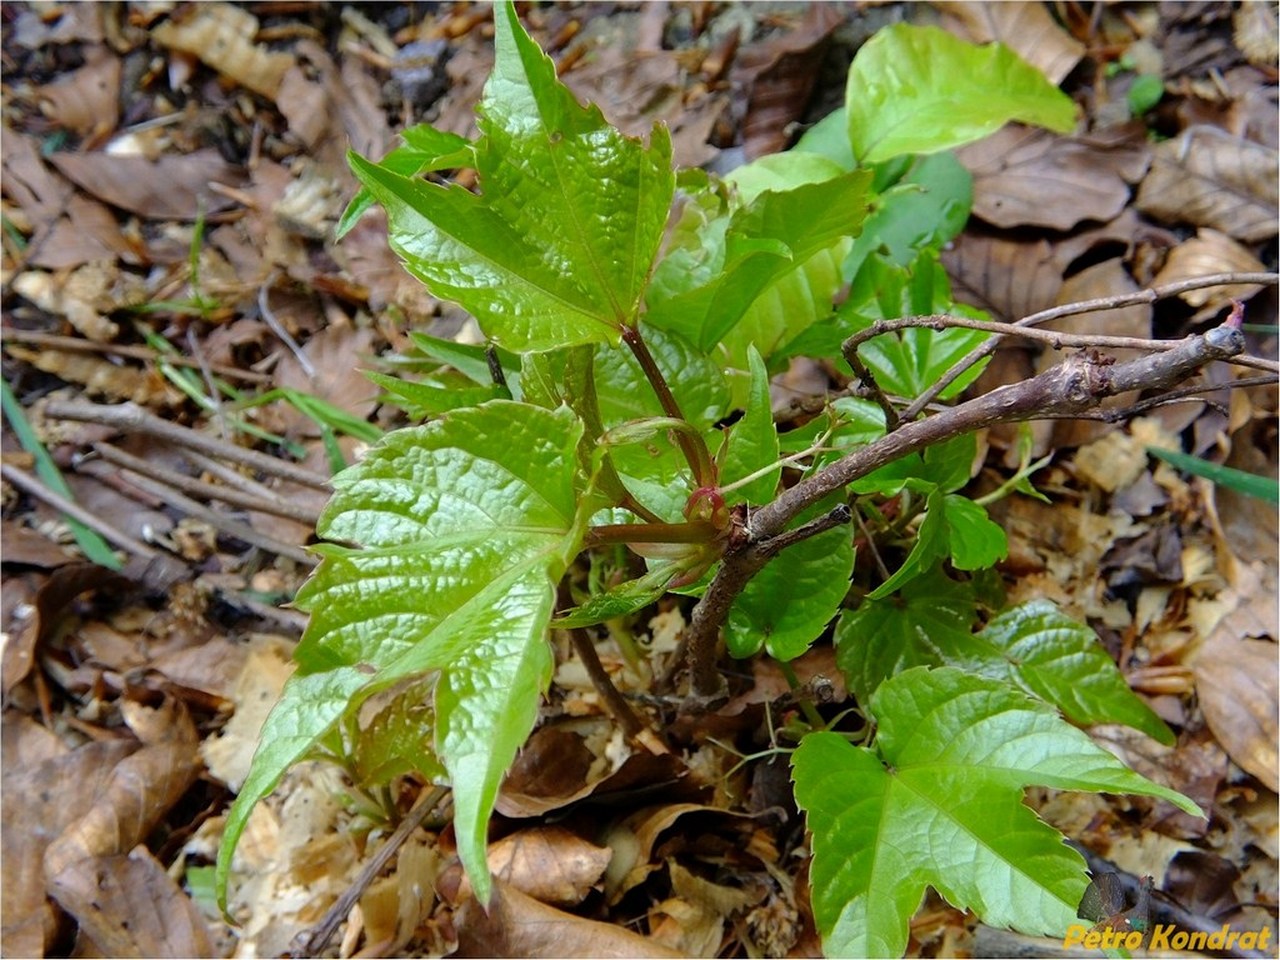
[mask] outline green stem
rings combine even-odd
[[[644,341],[637,327],[623,326],[622,337],[636,359],[655,393],[666,415],[676,420],[687,421],[654,358]],[[707,447],[701,436],[691,431],[676,431],[676,437],[685,459],[689,465],[698,487],[711,487],[715,485],[715,473]]]
[[[787,681],[792,691],[798,693],[797,702],[806,719],[815,730],[824,730],[827,725],[806,693],[802,691],[802,685],[790,663],[786,661],[777,660],[780,670]]]

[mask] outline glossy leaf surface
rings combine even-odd
[[[299,666],[265,724],[251,772],[229,815],[218,871],[225,878],[231,852],[254,804],[272,790],[285,770],[304,756],[360,698],[410,676],[439,670],[435,691],[436,751],[452,781],[459,852],[480,897],[485,899],[490,884],[484,857],[487,823],[501,778],[534,724],[538,700],[550,678],[552,659],[545,635],[555,604],[555,586],[582,539],[575,453],[582,426],[567,408],[551,411],[501,400],[478,407],[455,411],[426,426],[393,432],[361,462],[333,479],[335,493],[317,528],[322,536],[361,547],[322,546],[323,561],[295,599],[312,617],[295,656]]]
[[[879,727],[873,748],[855,747],[834,732],[809,734],[792,757],[797,801],[805,811],[815,850],[810,874],[814,915],[828,956],[902,956],[907,943],[909,920],[930,884],[958,909],[973,908],[988,923],[1035,935],[1063,936],[1087,885],[1084,860],[1022,802],[1023,788],[1037,784],[1063,790],[1139,794],[1163,798],[1195,816],[1202,812],[1190,800],[1133,772],[1046,706],[1004,682],[970,676],[954,668],[916,669],[897,675],[880,686],[868,705]]]
[[[609,126],[597,107],[582,107],[556,77],[554,65],[523,31],[511,3],[495,7],[497,60],[479,108],[481,137],[474,145],[480,193],[416,180],[352,154],[352,168],[365,187],[387,209],[391,245],[434,295],[457,302],[474,314],[489,337],[512,350],[544,350],[578,343],[616,342],[623,325],[634,324],[674,191],[670,138],[663,127],[654,127],[649,148]]]
[[[880,31],[858,51],[847,78],[846,103],[849,134],[855,156],[863,163],[873,163],[906,154],[930,153],[956,147],[992,133],[1013,119],[1066,133],[1075,123],[1075,105],[1037,70],[999,42],[977,48],[938,28],[898,24]]]

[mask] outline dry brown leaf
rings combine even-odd
[[[957,157],[974,174],[974,214],[999,228],[1031,225],[1066,231],[1085,220],[1106,222],[1120,214],[1130,198],[1130,184],[1139,181],[1149,164],[1148,150],[1140,140],[1114,137],[1102,142],[1099,138],[1058,136],[1048,131],[1011,124],[987,138],[958,150]]]
[[[435,902],[435,889],[439,882],[442,860],[433,840],[416,835],[409,837],[397,853],[394,875],[377,880],[360,899],[366,941],[371,944],[387,944],[380,955],[387,956],[403,955],[403,949],[430,915]]]
[[[1042,71],[1054,85],[1060,84],[1081,59],[1086,47],[1059,26],[1042,2],[973,2],[969,0],[958,1],[934,3],[943,16],[944,24],[963,38],[981,44],[996,40],[1008,45],[1025,60]]]
[[[1142,183],[1135,202],[1140,211],[1167,222],[1212,227],[1247,243],[1274,237],[1280,229],[1275,213],[1280,193],[1276,181],[1277,150],[1236,137],[1214,127],[1199,125],[1190,128],[1174,139],[1155,146],[1151,170]]]
[[[942,252],[942,261],[953,282],[953,292],[956,299],[987,311],[994,319],[1012,322],[1057,303],[1062,282],[1061,270],[1055,262],[1051,246],[1045,239],[1023,242],[966,230],[950,247]]]
[[[495,878],[499,878],[516,889],[545,903],[563,907],[579,905],[602,876],[611,859],[611,850],[588,842],[570,831],[558,826],[538,826],[512,834],[490,845],[487,854],[489,867]]]
[[[487,912],[472,898],[466,899],[455,916],[459,942],[456,957],[597,958],[680,958],[686,955],[615,924],[584,919],[542,903],[495,879],[493,900]]]
[[[653,939],[673,948],[690,957],[717,957],[723,940],[725,921],[731,916],[761,901],[766,890],[762,887],[750,890],[713,883],[692,873],[670,858],[667,862],[674,896],[658,904],[650,910],[649,919]]]
[[[5,350],[15,357],[26,361],[42,371],[53,374],[68,382],[81,384],[89,393],[102,396],[112,400],[131,400],[143,406],[171,406],[182,401],[183,395],[168,383],[158,371],[119,366],[101,357],[52,349],[30,349],[6,342]]]
[[[1162,285],[1190,278],[1228,272],[1262,272],[1266,266],[1246,248],[1225,234],[1207,227],[1197,229],[1196,236],[1175,247],[1169,254],[1164,266],[1153,280],[1153,284]],[[1264,288],[1260,285],[1226,285],[1189,291],[1180,295],[1183,300],[1194,307],[1200,308],[1192,319],[1194,323],[1213,316],[1229,305],[1230,299],[1247,300]]]
[[[81,136],[114,130],[118,120],[121,77],[121,62],[103,46],[88,47],[85,65],[79,69],[62,75],[37,90],[37,97],[41,111],[56,124]]]
[[[105,314],[143,302],[148,298],[144,283],[136,274],[121,271],[118,261],[113,259],[86,263],[67,273],[52,274],[37,270],[22,271],[13,281],[13,289],[46,312],[65,317],[72,326],[90,340],[106,343],[114,341],[119,331],[118,325],[109,319]]]
[[[137,254],[121,233],[115,218],[107,207],[80,194],[73,185],[49,170],[41,158],[37,141],[5,127],[3,132],[4,150],[0,152],[3,191],[20,208],[35,230],[29,245],[28,265],[53,269],[61,269],[96,260],[120,258],[131,263],[138,262]]]
[[[55,914],[45,895],[44,856],[49,843],[90,809],[118,763],[138,748],[134,741],[118,740],[87,744],[70,753],[25,766],[6,762],[0,768],[0,812],[0,838],[4,852],[0,888],[0,912],[4,922],[0,930],[0,951],[6,956],[41,956],[56,934]],[[6,716],[5,727],[13,722]]]
[[[179,16],[159,24],[151,33],[158,44],[195,56],[233,81],[274,100],[278,94],[285,74],[293,64],[293,57],[286,53],[274,52],[254,43],[259,27],[258,19],[243,8],[226,3],[194,4],[180,11]]]
[[[1250,639],[1233,632],[1229,618],[1225,618],[1199,649],[1193,664],[1199,701],[1209,727],[1235,763],[1255,776],[1273,792],[1280,791],[1280,768],[1277,757],[1277,744],[1280,734],[1277,716],[1280,711],[1280,676],[1277,672],[1277,646],[1271,641]]]
[[[844,21],[844,13],[835,4],[818,3],[810,5],[804,20],[792,30],[761,43],[748,46],[740,51],[731,74],[731,83],[746,88],[747,105],[742,124],[742,143],[745,156],[749,160],[785,149],[790,138],[789,126],[802,117],[820,72],[828,40],[833,31]]]
[[[1245,0],[1234,12],[1232,20],[1234,42],[1250,63],[1260,67],[1269,67],[1275,69],[1280,52],[1277,37],[1280,27],[1277,23],[1277,11],[1276,4],[1267,0]]]
[[[205,738],[199,748],[201,759],[207,766],[209,775],[228,785],[233,791],[239,789],[247,775],[262,725],[278,699],[285,681],[294,670],[289,651],[291,645],[279,637],[264,634],[251,637],[248,651],[231,695],[236,711],[217,736]]]
[[[145,847],[139,846],[129,854],[94,857],[91,861],[50,880],[52,895],[79,923],[79,936],[92,942],[101,957],[208,957],[215,956],[209,930],[193,900],[183,891]]]
[[[290,133],[301,141],[308,150],[313,151],[329,131],[333,115],[332,106],[325,85],[308,78],[307,74],[300,66],[292,66],[282,78],[278,106],[288,125]]]
[[[93,806],[64,832],[45,852],[45,871],[49,881],[98,857],[125,853],[144,840],[161,817],[182,797],[197,775],[199,764],[195,752],[199,737],[184,707],[170,700],[158,711],[125,702],[121,708],[129,707],[145,736],[154,740],[116,765],[106,786],[93,797]]]
[[[7,519],[0,521],[0,540],[3,544],[3,562],[32,566],[47,569],[54,569],[75,561],[77,557],[47,537],[16,521]],[[15,639],[10,635],[9,644]]]
[[[216,150],[206,149],[184,155],[164,156],[154,161],[138,156],[121,156],[105,153],[57,153],[49,161],[63,174],[89,193],[101,200],[146,218],[164,220],[195,220],[199,215],[219,212],[235,205],[235,201],[222,194],[209,190],[212,182],[238,187],[244,180],[242,171],[223,160]]]

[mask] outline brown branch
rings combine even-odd
[[[166,440],[174,444],[245,465],[261,472],[329,492],[328,479],[306,469],[275,457],[219,440],[152,415],[133,402],[109,406],[79,401],[63,401],[53,400],[46,405],[46,417],[96,423],[114,427],[126,432],[142,433]]]
[[[1197,289],[1234,284],[1252,284],[1274,285],[1280,282],[1280,275],[1272,273],[1223,273],[1194,278],[1124,294],[1056,306],[1025,317],[1010,325],[1014,328],[1032,327],[1064,317],[1134,305],[1151,303]],[[912,420],[947,388],[957,377],[995,351],[1000,341],[996,338],[979,345],[958,361],[935,383],[921,394],[902,414],[903,420]]]
[[[181,491],[210,500],[216,500],[235,506],[296,520],[314,527],[318,518],[317,514],[303,506],[274,496],[264,497],[246,493],[235,489],[205,482],[124,452],[106,443],[94,444],[94,450],[106,460],[141,476],[148,476]]]
[[[0,474],[16,487],[90,528],[110,542],[134,555],[149,559],[161,556],[160,551],[117,529],[101,518],[50,489],[30,474],[10,464],[0,464]]]
[[[1173,388],[1208,362],[1233,358],[1244,350],[1244,335],[1228,325],[1177,342],[1173,348],[1120,364],[1087,351],[1073,355],[1038,376],[1000,388],[925,419],[906,422],[898,430],[852,452],[795,485],[752,515],[744,542],[732,547],[694,612],[687,632],[692,704],[719,696],[723,682],[716,669],[714,652],[719,633],[732,604],[747,582],[769,561],[762,545],[783,533],[796,516],[825,497],[891,461],[948,439],[999,423],[1087,413],[1109,397],[1133,390]]]
[[[177,366],[203,368],[200,360],[178,356],[162,356],[151,348],[134,345],[110,344],[34,331],[22,330],[6,326],[2,332],[3,340],[31,344],[69,352],[106,354],[153,362],[163,361]],[[271,376],[253,371],[217,364],[207,364],[207,370],[217,375],[250,383],[267,384],[271,382]]]
[[[645,726],[618,690],[600,660],[592,640],[585,628],[578,627],[568,630],[572,644],[594,687],[601,697],[606,711],[619,723],[625,736],[630,740],[639,737]]]

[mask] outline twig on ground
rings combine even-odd
[[[278,272],[273,272],[260,287],[257,302],[260,315],[271,330],[292,353],[309,380],[315,380],[317,373],[315,367],[296,341],[289,333],[270,308],[269,301],[270,289],[278,278]]]
[[[639,740],[652,752],[668,752],[661,742],[636,714],[624,697],[620,694],[600,660],[592,640],[585,628],[578,627],[567,630],[575,651],[581,660],[594,687],[601,697],[606,711],[619,723],[625,736],[629,739]],[[655,739],[660,749],[655,751]]]
[[[136,474],[153,478],[177,489],[210,500],[219,500],[225,503],[261,512],[293,519],[314,526],[318,517],[313,511],[297,504],[274,496],[266,497],[248,494],[242,491],[205,482],[124,452],[107,443],[98,443],[92,448],[103,458]]]
[[[112,344],[33,331],[22,330],[5,326],[2,333],[3,340],[19,343],[25,343],[69,352],[106,354],[153,362],[163,359],[173,365],[200,369],[203,365],[196,359],[178,356],[161,356],[152,348],[134,345]],[[216,375],[249,383],[268,384],[273,380],[270,376],[253,371],[217,364],[207,364],[207,370]]]
[[[161,499],[191,516],[206,522],[228,535],[258,548],[289,558],[302,565],[313,568],[319,560],[300,546],[287,543],[259,532],[248,525],[232,519],[221,512],[210,508],[152,480],[136,475],[130,482],[145,492]]]
[[[320,490],[329,491],[328,479],[290,462],[220,440],[152,415],[136,404],[101,405],[80,401],[50,401],[46,407],[46,416],[83,422],[91,422],[115,427],[127,432],[136,432],[158,437],[179,446],[191,448],[210,455],[243,464],[261,472],[299,483]]]
[[[0,464],[0,474],[15,486],[87,526],[110,542],[134,555],[150,559],[161,556],[160,551],[115,528],[105,520],[44,486],[36,477],[10,464]]]
[[[364,867],[348,889],[337,899],[318,924],[294,938],[291,952],[296,956],[320,956],[334,934],[363,894],[386,866],[392,857],[444,798],[448,788],[436,787],[423,793],[410,811]]]

